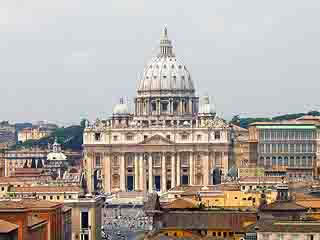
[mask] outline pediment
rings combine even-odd
[[[175,143],[166,138],[160,135],[156,134],[157,135],[154,135],[148,138],[141,142],[140,143],[140,144],[155,145],[168,145],[173,144]]]

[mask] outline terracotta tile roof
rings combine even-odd
[[[72,207],[70,207],[64,206],[62,210],[64,213],[69,211],[72,210]]]
[[[170,192],[183,192],[182,196],[183,195],[193,195],[199,192],[221,191],[236,191],[240,190],[240,186],[238,184],[234,184],[232,183],[230,184],[224,184],[212,185],[206,186],[206,188],[203,186],[178,186],[174,188],[170,189]]]
[[[282,178],[281,177],[267,176],[263,176],[259,177],[255,176],[247,176],[243,177],[240,177],[240,178],[239,182],[242,183],[252,182],[253,183],[258,183],[260,182],[261,184],[270,182],[271,183],[280,183],[282,182]]]
[[[32,227],[39,224],[44,223],[48,222],[44,219],[39,218],[34,216],[28,216],[28,227]]]
[[[54,208],[59,206],[63,206],[63,203],[58,203],[49,201],[34,199],[17,199],[13,200],[6,200],[0,201],[0,212],[2,209],[2,211],[10,209],[19,209],[24,210],[22,209],[39,208]]]
[[[288,233],[286,232],[295,233],[319,233],[320,231],[320,221],[310,221],[306,220],[302,221],[262,221],[264,220],[260,221],[256,224],[256,228],[258,232],[271,232]]]
[[[19,226],[10,222],[4,221],[5,220],[0,220],[0,233],[8,233],[16,229],[18,229]]]
[[[263,204],[260,208],[261,211],[304,211],[308,210],[304,207],[300,205],[299,205],[293,201],[289,201],[291,200],[287,201],[276,201],[272,203],[264,205]]]
[[[21,203],[23,202],[19,201],[5,200],[4,200],[5,201],[0,201],[0,212],[1,210],[16,209],[20,209],[22,210],[27,208]]]
[[[31,193],[35,192],[40,193],[64,193],[64,192],[68,193],[72,192],[77,193],[82,191],[80,187],[81,186],[32,186],[28,187],[17,187],[13,188],[12,192],[16,192]]]
[[[297,204],[302,206],[306,208],[319,209],[320,209],[320,199],[310,199],[308,200],[300,200],[296,201]]]
[[[179,199],[174,200],[171,202],[167,203],[163,205],[161,205],[162,208],[169,209],[182,209],[193,208],[195,207],[195,203],[192,200],[188,199],[179,198]]]
[[[23,199],[21,200],[23,205],[28,208],[53,208],[61,206],[63,206],[63,203],[60,203],[49,201],[37,199]]]

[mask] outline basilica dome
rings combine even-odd
[[[151,60],[149,64],[145,68],[141,79],[138,84],[137,90],[139,94],[146,94],[155,92],[166,93],[177,93],[182,94],[184,93],[189,94],[193,94],[195,91],[193,82],[190,73],[187,68],[182,62],[177,59],[172,50],[172,46],[171,42],[168,38],[166,27],[160,40],[160,53]]]
[[[130,113],[129,110],[128,105],[125,103],[124,102],[122,98],[120,99],[120,103],[115,105],[113,109],[113,115],[128,115]]]

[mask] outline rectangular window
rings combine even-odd
[[[101,155],[98,153],[96,153],[95,157],[96,167],[97,167],[101,166]]]
[[[290,153],[294,153],[294,147],[295,145],[294,144],[290,144]]]
[[[220,138],[220,131],[215,131],[214,135],[215,139],[219,140]]]
[[[277,152],[276,145],[277,144],[272,144],[272,153],[276,153]]]
[[[133,136],[131,135],[127,135],[126,138],[127,141],[132,141],[133,140]]]
[[[287,153],[288,153],[288,144],[284,144],[284,152]]]
[[[88,219],[89,215],[88,217],[88,212],[83,211],[82,213],[81,211],[81,228],[84,229],[88,229],[89,225],[88,224]]]
[[[270,153],[270,144],[266,144],[266,153]]]
[[[57,196],[57,200],[60,200],[60,196]]]
[[[188,138],[188,136],[184,134],[183,136],[182,134],[182,140],[187,140]]]
[[[113,140],[115,143],[118,139],[118,136],[113,136]]]
[[[101,139],[101,133],[95,133],[95,141],[100,141]]]
[[[283,145],[282,144],[278,144],[278,152],[281,153],[283,152]]]
[[[144,140],[145,140],[149,137],[147,135],[144,135]]]

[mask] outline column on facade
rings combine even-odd
[[[206,152],[204,154],[204,159],[203,174],[204,180],[203,178],[203,183],[206,187],[209,183],[209,154],[210,153]]]
[[[171,154],[170,158],[171,156],[171,188],[174,188],[175,186],[176,180],[175,182],[176,178],[176,169],[175,171],[176,167],[175,158],[173,154]]]
[[[145,181],[144,177],[145,173],[145,168],[143,154],[138,154],[139,160],[139,189],[145,191],[146,191]]]
[[[177,162],[176,160],[177,165],[176,165],[177,181],[177,186],[180,186],[181,182],[181,177],[180,173],[181,175],[181,170],[180,157],[180,153],[178,152],[176,156],[177,158]]]
[[[194,184],[194,153],[192,152],[190,152],[190,158],[189,171],[190,177],[189,184],[192,185]]]
[[[139,161],[138,157],[139,157],[137,153],[135,154],[134,155],[135,159],[134,163],[135,177],[134,175],[135,190],[136,192],[139,188],[139,168],[138,164],[139,166],[138,161]]]
[[[189,100],[189,113],[192,114],[192,113],[193,105],[192,107],[193,103],[193,102],[191,98]]]
[[[104,189],[106,193],[111,193],[111,158],[109,153],[104,153],[104,185]]]
[[[125,191],[126,190],[125,187],[125,177],[126,173],[125,168],[125,154],[121,154],[120,161],[120,189],[121,191]]]
[[[179,114],[182,114],[182,99],[179,99]]]
[[[94,178],[93,169],[93,153],[89,152],[90,153],[85,153],[85,157],[87,164],[87,173],[88,189],[89,193],[95,192],[94,191],[94,183],[93,176]]]
[[[149,184],[148,188],[149,186],[149,192],[152,193],[153,191],[153,170],[152,159],[152,155],[153,154],[149,153],[148,160],[148,169],[149,167],[148,172]]]
[[[228,152],[223,152],[223,166],[225,175],[227,174],[229,169]]]
[[[161,107],[160,98],[158,98],[157,101],[157,105],[158,115],[160,115],[161,111]]]
[[[161,177],[162,181],[161,186],[162,192],[166,192],[167,191],[166,182],[167,181],[166,174],[166,154],[164,153],[162,153],[162,161],[161,159],[162,167],[162,172]]]

